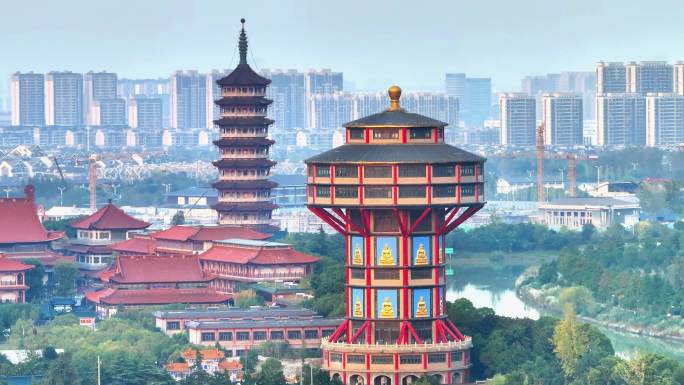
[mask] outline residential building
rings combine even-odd
[[[613,224],[621,224],[627,226],[631,226],[639,222],[640,206],[636,203],[610,198],[588,197],[590,198],[565,198],[550,202],[539,203],[539,209],[542,215],[541,219],[543,223],[552,228],[566,228],[574,230],[579,230],[586,224],[591,224],[597,228],[601,229],[606,228]]]
[[[132,128],[137,128],[141,130],[160,129],[162,128],[163,104],[161,98],[152,97],[136,96],[128,100],[128,125]]]
[[[314,128],[331,130],[340,127],[345,123],[352,120],[354,115],[354,111],[355,99],[354,95],[349,93],[340,91],[327,94],[316,94],[311,96],[309,100],[310,105],[309,112],[310,115],[308,121],[309,126]]]
[[[264,70],[259,73],[272,81],[267,90],[267,97],[274,101],[269,111],[269,117],[274,121],[273,130],[279,130],[306,127],[307,121],[306,114],[307,108],[306,104],[307,100],[305,74],[292,69],[286,71],[278,70]]]
[[[457,97],[461,101],[465,100],[466,92],[466,73],[447,73],[445,76],[445,90],[446,94],[452,96]]]
[[[206,110],[205,114],[206,118],[206,122],[205,127],[210,128],[215,128],[215,123],[213,122],[220,118],[220,108],[216,105],[215,101],[221,98],[221,91],[217,81],[229,74],[231,70],[213,70],[205,76],[207,81],[206,88],[207,95],[206,100]]]
[[[534,97],[524,93],[505,93],[500,96],[499,104],[500,108],[500,144],[504,145],[523,146],[532,146],[535,144],[536,126],[536,101]]]
[[[95,106],[95,101],[104,99],[109,100],[117,99],[117,74],[103,71],[97,73],[90,71],[84,75],[84,110],[86,114],[85,119],[86,124],[91,125],[101,125],[102,118],[101,111],[101,106]],[[124,103],[124,117],[125,115],[125,101]],[[126,123],[116,123],[117,125]]]
[[[89,112],[90,125],[97,126],[125,126],[127,122],[126,115],[126,101],[122,98],[102,98],[91,101]]]
[[[596,96],[597,112],[597,145],[602,146],[642,146],[646,144],[646,109],[645,98],[637,94],[619,93],[614,94],[609,93]]]
[[[26,292],[29,288],[26,283],[26,272],[34,267],[33,265],[25,264],[20,261],[7,258],[0,254],[0,303],[4,303],[8,302],[15,303],[22,303],[26,302]]]
[[[626,70],[626,79],[627,87],[626,92],[631,93],[636,93],[642,95],[649,93],[673,93],[673,66],[663,61],[643,61],[638,63],[634,62],[630,62],[625,66]]]
[[[196,71],[176,71],[170,78],[171,127],[178,129],[205,128],[207,124],[207,76]]]
[[[341,92],[344,90],[343,83],[343,74],[340,72],[334,72],[329,69],[323,69],[319,71],[312,70],[305,73],[304,78],[305,83],[306,105],[307,127],[316,127],[313,123],[313,118],[311,102],[312,97],[319,94],[328,95]]]
[[[684,95],[678,95],[671,93],[651,93],[646,95],[646,146],[681,146],[684,142]]]
[[[542,120],[546,124],[545,129],[545,144],[556,146],[571,146],[583,144],[583,106],[582,99],[579,95],[571,93],[548,93],[543,95],[542,100],[543,109]]]
[[[197,362],[199,353],[200,365],[205,372],[212,374],[223,371],[227,371],[231,381],[238,381],[242,376],[242,365],[238,359],[225,360],[225,353],[221,350],[215,348],[211,349],[202,349],[198,350],[193,348],[188,348],[180,354],[185,362],[172,362],[166,365],[167,372],[177,381],[183,380],[191,373]]]
[[[622,93],[627,92],[627,76],[625,64],[621,62],[607,62],[601,61],[597,63],[596,73],[597,91],[597,95],[601,95],[609,93]]]
[[[63,72],[57,72],[53,71],[46,74],[45,79],[45,118],[47,126],[79,126],[84,124],[83,93],[83,75],[69,71]]]
[[[21,73],[17,72],[12,75],[11,82],[11,125],[34,126],[41,126],[45,125],[45,109],[44,100],[45,96],[44,85],[44,75],[31,72],[27,73]]]
[[[491,116],[492,98],[492,91],[491,78],[466,78],[466,93],[464,99],[458,100],[459,106],[459,115],[466,124],[468,126],[482,127],[484,121]],[[453,127],[457,127],[459,122],[452,122],[446,121]]]
[[[684,62],[678,60],[673,66],[673,92],[677,95],[684,95]]]

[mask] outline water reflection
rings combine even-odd
[[[515,282],[517,278],[523,271],[524,267],[511,267],[502,269],[482,268],[455,269],[454,275],[449,277],[447,289],[447,300],[452,301],[459,298],[466,298],[472,302],[475,307],[490,307],[499,315],[515,318],[529,318],[537,320],[540,316],[540,312],[533,307],[527,305],[518,298],[515,293]],[[623,357],[632,357],[638,353],[655,352],[684,362],[684,344],[626,333],[617,332],[611,329],[599,328],[610,338],[617,354]]]

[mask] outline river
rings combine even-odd
[[[526,304],[516,296],[515,287],[515,280],[523,271],[524,267],[511,267],[506,269],[477,268],[455,269],[454,275],[450,277],[447,292],[447,300],[452,301],[459,298],[467,298],[477,307],[488,307],[493,309],[498,315],[516,318],[524,318],[539,319],[541,312],[537,309]],[[598,328],[609,337],[613,344],[616,354],[623,357],[633,357],[638,351],[645,352],[653,352],[676,359],[684,363],[684,344],[654,338],[619,332],[603,327]]]

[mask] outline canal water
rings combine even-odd
[[[516,296],[515,287],[515,280],[523,271],[525,267],[512,267],[503,269],[477,268],[455,269],[455,274],[449,278],[449,282],[447,290],[447,300],[452,301],[459,298],[466,298],[472,302],[475,307],[488,307],[493,309],[497,315],[515,318],[525,318],[538,319],[541,314],[539,310],[526,304]],[[638,352],[653,352],[676,359],[684,363],[684,343],[680,343],[626,333],[618,332],[612,329],[600,327],[598,328],[610,338],[617,354],[623,357],[632,357]]]

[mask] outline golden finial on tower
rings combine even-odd
[[[390,110],[393,111],[401,110],[399,100],[401,96],[402,91],[400,87],[396,85],[392,85],[388,90],[388,94],[390,98]]]

